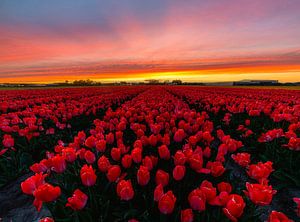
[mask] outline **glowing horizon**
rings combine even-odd
[[[134,0],[90,1],[78,0],[74,1],[60,0],[45,1],[31,0],[20,2],[16,0],[3,0],[0,4],[0,83],[50,83],[68,80],[89,79],[103,82],[126,81],[142,81],[146,79],[157,79],[166,80],[179,79],[189,82],[207,82],[236,81],[246,79],[275,79],[281,82],[291,82],[300,81],[300,4],[298,0],[215,0],[209,1],[193,0],[186,2],[175,0],[164,0],[142,1]]]

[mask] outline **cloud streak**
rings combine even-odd
[[[148,78],[150,73],[171,72],[189,75],[181,71],[190,71],[199,75],[189,74],[196,79],[205,72],[214,74],[219,73],[235,76],[237,72],[254,73],[260,74],[264,71],[277,73],[284,72],[289,74],[299,72],[300,60],[299,56],[300,46],[299,14],[300,4],[299,0],[233,0],[191,1],[167,0],[143,1],[134,0],[90,1],[76,0],[71,2],[66,0],[41,1],[35,0],[22,1],[12,0],[3,0],[0,4],[0,43],[1,47],[0,56],[0,82],[8,81],[59,81],[63,77],[71,80],[81,78],[108,79],[143,77]]]

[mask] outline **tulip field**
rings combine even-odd
[[[27,174],[18,187],[22,195],[30,197],[30,203],[36,212],[46,207],[52,214],[34,220],[41,222],[85,222],[104,221],[152,222],[160,221],[189,222],[244,221],[281,222],[300,221],[300,90],[251,88],[236,88],[188,86],[122,86],[11,90],[0,90],[0,188]],[[6,216],[0,214],[0,219]]]

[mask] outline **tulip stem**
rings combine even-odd
[[[164,214],[160,213],[160,222],[165,222],[166,220],[167,222],[166,217]]]

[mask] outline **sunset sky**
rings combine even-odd
[[[283,82],[300,81],[300,0],[148,0],[0,0],[0,82],[34,82],[38,83],[82,79],[89,79],[107,82],[124,80],[137,81],[154,78],[163,80],[170,79],[180,79],[184,81],[201,81],[205,82],[228,81],[247,79],[277,79]]]

